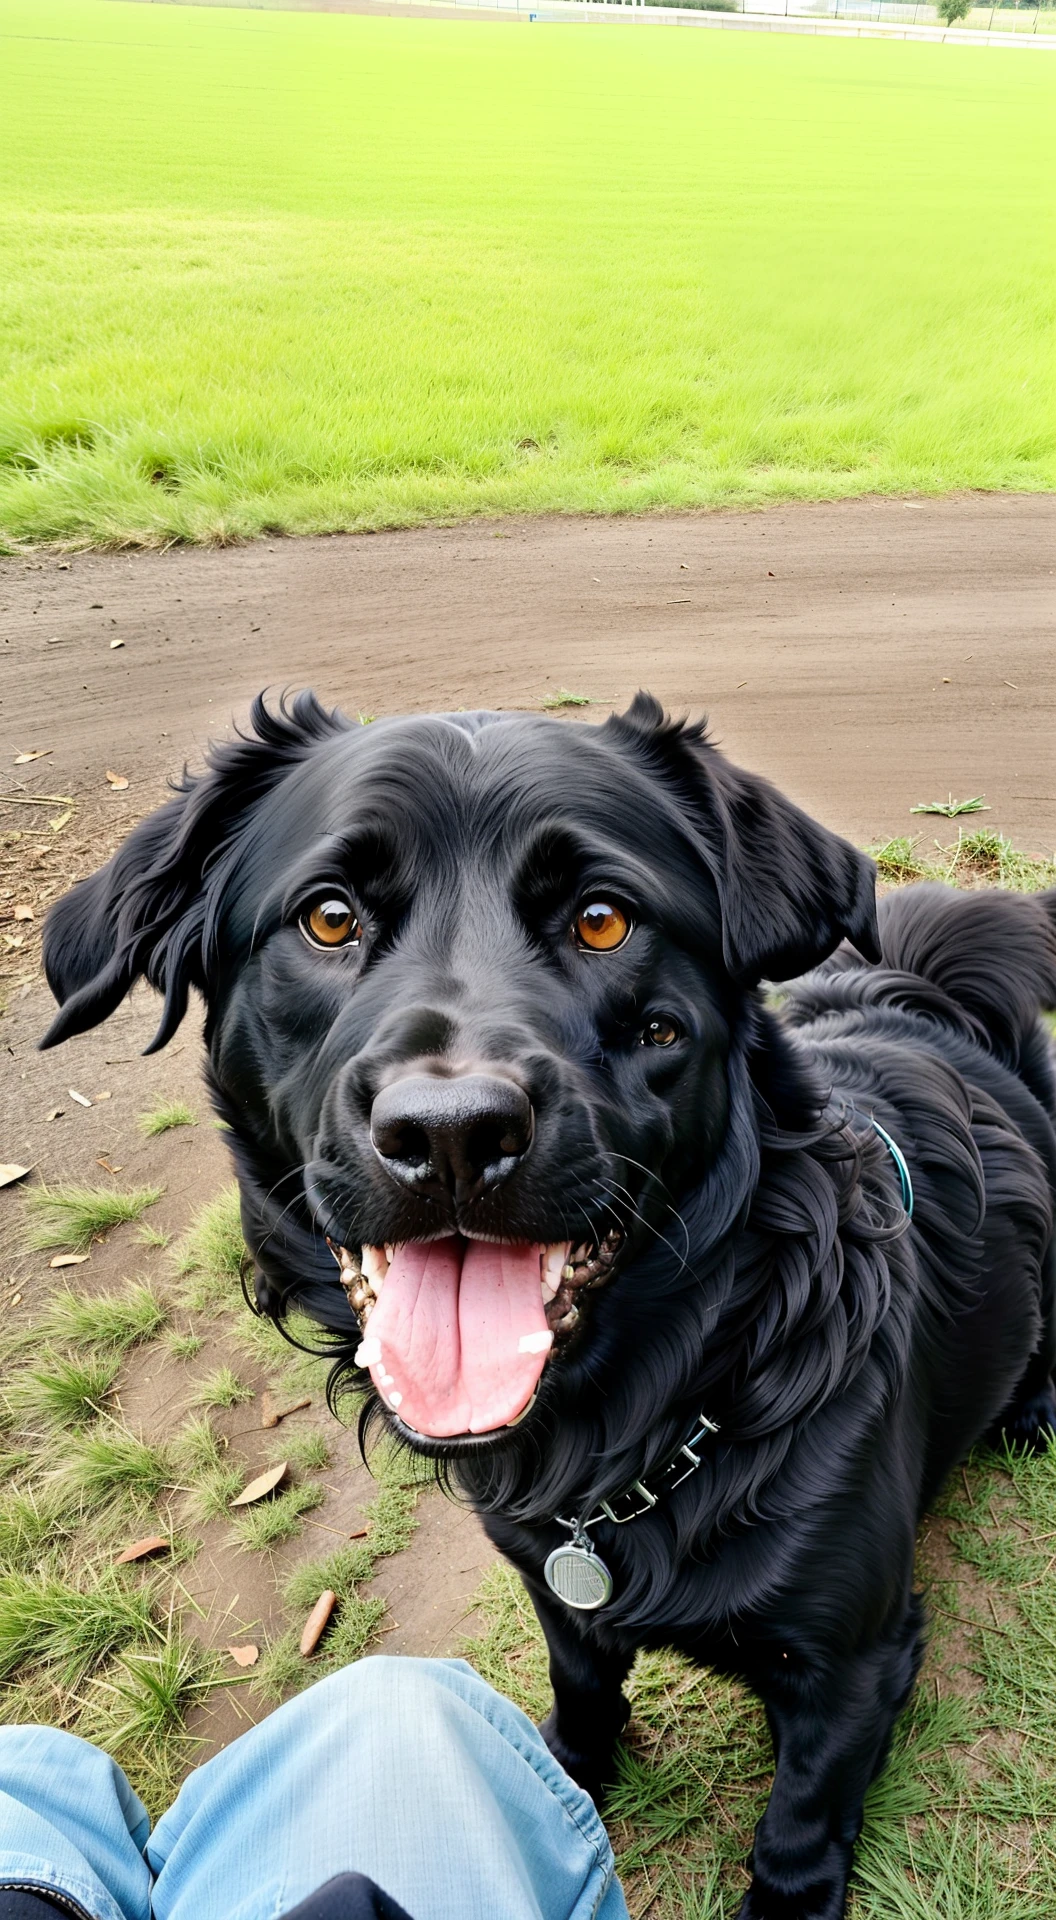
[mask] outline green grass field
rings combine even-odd
[[[1051,54],[618,27],[555,27],[136,5],[117,0],[0,0],[0,527],[8,541],[202,538],[392,524],[485,511],[618,510],[909,489],[1056,486],[1052,358],[1056,256],[1051,177],[1056,61]]]

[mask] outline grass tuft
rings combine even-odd
[[[186,1103],[179,1101],[162,1102],[139,1116],[140,1130],[148,1137],[156,1137],[170,1130],[182,1127],[193,1127],[197,1125],[197,1115]]]
[[[1019,852],[1005,836],[991,829],[982,828],[967,834],[962,833],[954,847],[943,849],[950,859],[945,876],[960,885],[994,885],[1029,892],[1037,891],[1056,883],[1056,861],[1040,860]]]
[[[37,1571],[59,1543],[64,1543],[70,1531],[68,1504],[53,1485],[30,1484],[8,1488],[0,1500],[0,1568],[9,1573]]]
[[[65,1450],[61,1466],[56,1470],[55,1483],[71,1495],[79,1496],[87,1505],[103,1503],[118,1495],[130,1495],[145,1503],[153,1501],[165,1487],[173,1485],[176,1477],[174,1463],[165,1451],[138,1438],[115,1422],[108,1422],[103,1430],[76,1436]]]
[[[332,1458],[331,1446],[324,1432],[317,1430],[313,1430],[302,1433],[284,1433],[276,1442],[272,1450],[275,1460],[287,1459],[292,1466],[302,1471],[317,1471],[329,1466]]]
[[[187,1305],[196,1310],[216,1309],[231,1305],[242,1308],[241,1275],[246,1249],[242,1234],[238,1187],[234,1182],[199,1210],[189,1230],[177,1247],[175,1257],[176,1271],[185,1283],[183,1290]]]
[[[181,1483],[190,1497],[192,1506],[199,1519],[206,1521],[227,1515],[231,1501],[244,1485],[246,1477],[241,1466],[230,1458],[225,1442],[217,1435],[207,1416],[200,1414],[187,1419],[177,1435],[172,1451],[181,1476]]]
[[[89,1586],[73,1586],[50,1574],[0,1572],[0,1679],[27,1662],[57,1665],[65,1686],[75,1686],[95,1661],[132,1642],[147,1639],[156,1632],[151,1594],[146,1586],[125,1584],[114,1570],[108,1570]]]
[[[155,1755],[158,1743],[186,1733],[186,1716],[219,1681],[219,1658],[199,1641],[183,1638],[178,1619],[170,1619],[162,1637],[145,1647],[129,1647],[98,1677],[85,1704],[80,1734],[104,1747],[117,1759],[138,1757],[145,1750]]]
[[[945,802],[939,801],[917,804],[910,808],[910,814],[935,815],[952,819],[963,815],[990,810],[982,795],[963,800],[954,800],[951,793]]]
[[[554,711],[569,708],[580,708],[590,706],[592,702],[589,696],[575,693],[563,688],[559,688],[545,695],[541,703],[542,709],[548,711]]]
[[[161,1198],[162,1188],[144,1187],[125,1192],[99,1187],[74,1185],[50,1188],[42,1185],[26,1194],[26,1205],[30,1223],[28,1238],[30,1247],[36,1251],[65,1246],[85,1252],[95,1239],[102,1237],[117,1225],[135,1221]]]
[[[45,1336],[58,1343],[85,1348],[105,1348],[121,1354],[130,1347],[153,1337],[165,1324],[168,1310],[148,1283],[138,1281],[120,1292],[81,1296],[68,1288],[61,1289],[49,1303],[44,1323]]]
[[[10,1407],[23,1423],[31,1427],[41,1424],[68,1427],[82,1427],[98,1417],[113,1386],[120,1364],[120,1356],[116,1353],[91,1355],[77,1360],[46,1352],[42,1367],[28,1369],[14,1378],[7,1390],[6,1398]]]
[[[235,1522],[235,1530],[242,1548],[256,1552],[269,1551],[299,1534],[303,1517],[325,1502],[325,1490],[317,1484],[308,1483],[288,1489],[260,1502],[239,1514]]]
[[[195,1404],[202,1407],[230,1408],[254,1398],[254,1389],[240,1380],[230,1366],[224,1365],[200,1382],[195,1393]]]
[[[204,1337],[192,1331],[173,1329],[165,1336],[168,1350],[175,1359],[186,1361],[197,1356],[205,1345]]]
[[[1049,860],[1020,853],[1006,837],[992,829],[983,828],[967,834],[961,831],[956,842],[944,846],[935,841],[933,857],[926,857],[919,847],[919,836],[900,836],[868,849],[882,880],[896,886],[920,880],[937,880],[967,888],[995,885],[1019,891],[1034,892],[1056,884],[1056,858]]]

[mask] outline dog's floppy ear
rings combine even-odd
[[[210,750],[208,771],[198,778],[185,774],[175,798],[140,823],[104,868],[74,886],[50,911],[44,928],[43,955],[47,979],[61,1009],[40,1044],[44,1049],[104,1021],[142,976],[165,996],[160,1025],[146,1052],[156,1051],[171,1038],[185,1013],[191,985],[205,987],[206,946],[213,907],[237,852],[237,826],[251,807],[321,738],[345,730],[349,724],[342,714],[327,712],[308,691],[270,711],[261,695],[252,705],[251,732]]]
[[[653,769],[680,789],[699,847],[718,892],[723,928],[724,954],[730,973],[745,984],[792,978],[818,964],[846,937],[868,961],[879,961],[874,863],[854,846],[820,825],[765,781],[730,764],[707,739],[706,726],[670,721],[653,697],[640,692],[625,715],[613,717],[608,726],[647,757]]]

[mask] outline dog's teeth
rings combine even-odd
[[[570,1262],[561,1269],[561,1279],[567,1282],[575,1279],[575,1268]]]
[[[386,1251],[378,1247],[364,1246],[362,1253],[362,1269],[364,1277],[370,1284],[375,1294],[380,1294],[391,1261]]]
[[[550,1302],[560,1287],[562,1270],[568,1257],[569,1242],[547,1244],[540,1251],[540,1271],[542,1298],[544,1302]]]
[[[394,1390],[388,1396],[389,1404],[394,1410],[398,1410],[403,1398],[402,1394],[398,1391]]]
[[[521,1412],[506,1424],[509,1428],[515,1427],[521,1423],[533,1409],[538,1397],[538,1388],[532,1395],[530,1400]]]
[[[592,1243],[583,1243],[569,1255],[569,1266],[574,1267],[584,1264],[589,1259]]]
[[[361,1342],[355,1354],[355,1362],[358,1367],[367,1368],[380,1361],[382,1351],[380,1341],[375,1338],[368,1337]]]

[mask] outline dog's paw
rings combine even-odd
[[[826,1880],[794,1892],[780,1890],[768,1885],[758,1875],[753,1881],[736,1915],[736,1920],[843,1920],[846,1912],[846,1881],[842,1878],[836,1883]]]
[[[1050,1380],[1046,1387],[1029,1399],[1011,1408],[1001,1420],[995,1438],[1013,1447],[1023,1448],[1032,1453],[1043,1453],[1056,1441],[1056,1388]]]
[[[614,1751],[609,1750],[604,1753],[588,1752],[575,1748],[562,1738],[556,1724],[556,1714],[554,1710],[538,1728],[551,1753],[573,1780],[591,1796],[600,1811],[607,1791],[615,1777]]]

